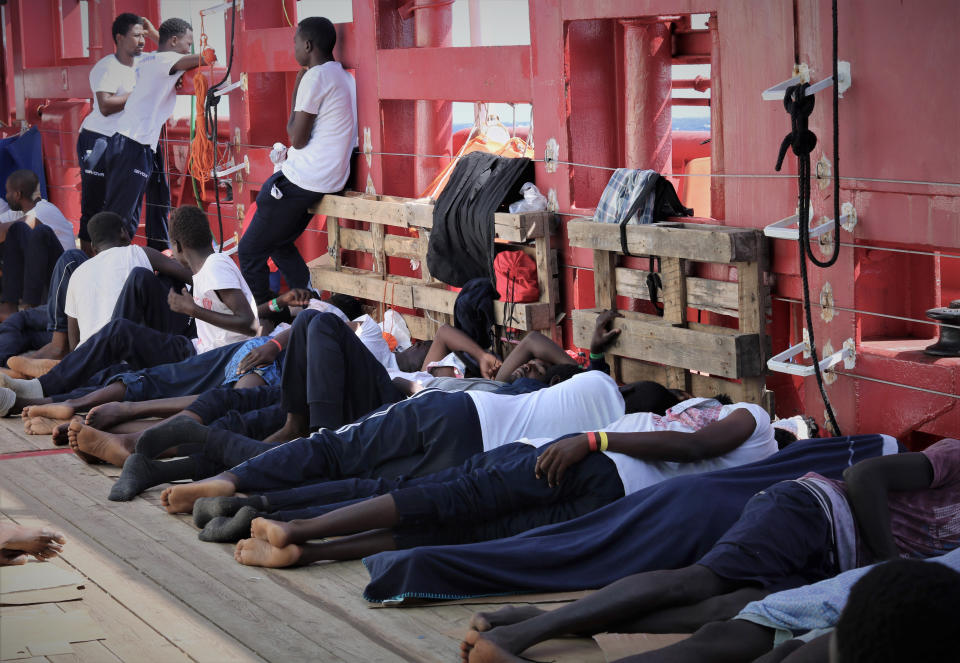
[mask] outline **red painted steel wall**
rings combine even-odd
[[[795,211],[796,181],[772,175],[777,149],[790,124],[781,103],[760,101],[761,90],[790,77],[795,54],[812,68],[817,81],[830,71],[830,1],[819,0],[529,0],[530,46],[452,48],[447,45],[450,7],[432,2],[403,19],[398,0],[353,0],[353,23],[339,26],[338,56],[357,76],[360,141],[369,130],[371,155],[356,158],[353,188],[397,195],[418,195],[417,183],[443,162],[381,153],[451,152],[447,101],[532,103],[537,159],[550,137],[558,141],[560,161],[614,167],[627,164],[628,93],[645,95],[643,83],[626,79],[625,20],[710,12],[712,32],[684,37],[685,47],[711,51],[713,135],[711,140],[713,217],[728,225],[760,228]],[[920,352],[936,336],[936,327],[922,322],[926,308],[944,304],[960,295],[960,260],[933,253],[960,254],[960,123],[955,119],[960,93],[952,82],[950,64],[960,59],[956,36],[960,7],[952,0],[930,0],[921,7],[896,0],[840,0],[840,59],[852,63],[853,85],[840,102],[841,200],[854,202],[860,221],[852,233],[841,231],[842,256],[831,270],[813,270],[810,283],[815,302],[825,282],[832,286],[835,306],[879,315],[839,310],[828,323],[815,308],[817,345],[839,348],[847,337],[857,342],[856,367],[827,387],[845,433],[883,431],[917,445],[960,431],[960,412],[955,398],[878,383],[877,379],[950,394],[958,393],[960,359],[931,359]],[[249,157],[252,170],[233,185],[237,208],[227,214],[242,218],[272,169],[266,154],[272,142],[282,141],[296,65],[292,55],[293,29],[287,25],[280,2],[248,2],[238,14],[234,71],[248,73],[249,91],[233,93],[229,126],[223,131],[235,160]],[[109,25],[115,12],[130,10],[158,17],[158,0],[89,2],[93,16],[90,61],[66,57],[76,45],[59,37],[59,0],[39,0],[5,7],[3,74],[0,108],[4,121],[20,118],[36,123],[36,107],[49,101],[88,98],[88,65],[110,50]],[[802,318],[800,292],[796,243],[779,240],[773,243],[774,317],[770,328],[775,351],[798,341]],[[563,219],[592,212],[610,171],[562,164],[549,174],[541,161],[536,166],[538,187],[555,192]],[[70,134],[77,132],[77,103],[50,104],[51,114],[41,124],[55,203],[76,210],[70,172],[49,159],[70,160]],[[593,306],[591,260],[587,251],[570,249],[560,233],[561,277],[565,309]],[[774,374],[768,380],[783,416],[804,410],[823,422],[823,406],[813,381]],[[833,162],[829,92],[820,93],[810,126],[820,138],[812,160],[825,155]],[[299,244],[312,257],[326,249],[326,235],[318,218]],[[26,48],[25,35],[47,25],[56,36],[53,49]],[[831,188],[812,187],[815,217],[832,214]],[[227,234],[239,229],[239,219],[229,217]],[[783,173],[796,173],[790,157]],[[569,317],[562,337],[570,340]],[[284,0],[291,16],[296,2]],[[408,268],[391,260],[391,270]]]

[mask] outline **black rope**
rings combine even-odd
[[[231,10],[230,44],[227,67],[223,79],[208,88],[204,109],[206,124],[207,138],[212,142],[215,158],[217,153],[218,125],[218,105],[221,97],[215,95],[216,90],[223,85],[230,76],[234,54],[235,21],[238,7],[234,6]],[[224,241],[223,220],[219,187],[219,179],[217,175],[217,165],[215,162],[212,177],[213,181],[219,231],[219,245],[218,252],[222,252]]]
[[[815,97],[805,95],[809,85],[805,83],[787,88],[784,98],[784,105],[791,118],[791,131],[781,143],[776,168],[779,172],[788,147],[798,157],[798,214],[799,240],[798,245],[805,320],[817,384],[826,409],[827,417],[837,437],[842,434],[825,388],[816,345],[810,300],[807,259],[823,269],[837,263],[840,248],[839,243],[840,205],[839,200],[838,139],[839,126],[838,117],[838,54],[837,47],[838,35],[837,2],[832,1],[833,36],[832,58],[833,74],[833,139],[834,161],[834,225],[835,243],[833,255],[827,261],[820,260],[814,255],[809,236],[810,184],[810,155],[817,142],[816,136],[808,127],[809,117],[815,105]]]

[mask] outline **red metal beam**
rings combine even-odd
[[[377,54],[379,73],[379,90],[381,99],[406,99],[459,101],[528,102],[532,101],[530,51],[530,46],[501,46],[499,47],[418,48],[380,50]]]

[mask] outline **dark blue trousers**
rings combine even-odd
[[[307,227],[313,215],[307,210],[322,199],[323,194],[305,190],[290,182],[281,171],[277,171],[262,186],[256,200],[257,211],[239,243],[238,253],[241,270],[257,302],[262,303],[274,297],[269,285],[269,272],[266,260],[271,257],[291,288],[310,288],[310,277],[308,268],[294,243]],[[277,198],[272,194],[275,188],[281,197]]]
[[[13,356],[37,349],[50,342],[52,335],[47,329],[47,314],[45,309],[37,307],[17,312],[9,316],[0,326],[0,364],[6,365],[7,360]]]
[[[279,445],[231,469],[237,480],[237,489],[242,492],[263,492],[293,487],[313,481],[403,475],[420,476],[462,463],[471,456],[483,450],[482,435],[476,409],[469,394],[425,390],[409,399],[380,408],[358,421],[336,430],[322,429],[310,436]]]
[[[353,421],[383,405],[401,400],[404,396],[393,384],[386,370],[362,343],[355,332],[335,314],[305,310],[295,318],[283,365],[282,384],[282,402],[287,412],[308,415],[310,429],[337,428]]]
[[[266,385],[247,389],[235,389],[231,387],[219,387],[203,392],[186,410],[198,415],[204,425],[209,425],[231,411],[242,412],[248,412],[281,404],[281,386]]]
[[[461,544],[510,536],[543,525],[565,521],[597,509],[624,496],[624,490],[614,463],[604,454],[590,454],[582,461],[568,470],[559,486],[551,488],[546,481],[535,477],[536,458],[546,447],[538,449],[516,442],[472,457],[461,465],[417,478],[350,479],[312,484],[287,490],[266,493],[271,519],[288,520],[311,518],[372,496],[391,493],[403,522],[394,530],[398,549],[426,545]]]
[[[48,325],[47,330],[51,332],[67,332],[67,316],[65,312],[65,303],[69,282],[74,272],[87,258],[86,254],[78,249],[72,249],[62,253],[54,267],[51,277],[46,309],[46,313]]]
[[[15,313],[0,324],[0,364],[5,364],[9,357],[40,348],[51,341],[53,332],[67,332],[67,317],[64,310],[67,289],[72,272],[88,258],[83,252],[77,249],[63,252],[57,261],[51,275],[46,307],[36,307]]]
[[[169,290],[173,287],[179,291],[184,285],[165,277],[159,277],[150,269],[138,267],[131,271],[118,297],[112,317],[114,319],[125,319],[164,333],[192,336],[191,317],[171,310],[167,301]]]
[[[111,321],[63,359],[60,363],[39,379],[45,395],[63,394],[86,384],[93,375],[103,368],[123,361],[134,369],[139,369],[177,362],[196,355],[193,343],[186,337],[162,333],[126,320],[121,319]]]
[[[0,301],[17,304],[22,300],[25,305],[38,306],[46,297],[54,266],[63,252],[63,248],[55,233],[50,227],[38,222],[35,228],[31,229],[26,222],[18,221],[11,225],[2,246],[3,266],[2,289]]]
[[[286,420],[286,412],[281,405],[277,404],[268,407],[244,412],[236,410],[229,411],[210,424],[211,430],[221,430],[239,434],[247,438],[258,440],[263,440],[282,428]],[[244,458],[229,465],[223,464],[218,471],[231,467],[248,458]],[[246,391],[242,389],[238,391]]]
[[[154,154],[151,148],[118,133],[109,138],[104,158],[105,188],[103,210],[114,212],[121,216],[131,238],[135,236],[139,221],[139,209],[154,167]]]
[[[153,170],[147,184],[145,193],[146,205],[145,233],[147,240],[147,245],[159,251],[163,251],[169,249],[168,221],[171,198],[168,177],[164,165],[163,146],[162,142],[154,153],[154,159]]]
[[[91,217],[103,209],[105,193],[104,154],[109,138],[98,133],[86,130],[80,130],[77,145],[78,161],[80,168],[81,192],[81,213],[78,236],[82,241],[90,241],[87,225]],[[96,144],[99,139],[101,144]]]

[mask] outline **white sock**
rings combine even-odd
[[[14,406],[16,399],[16,394],[13,390],[4,387],[0,387],[0,417],[5,417]]]
[[[0,373],[0,385],[13,391],[17,397],[24,399],[42,399],[44,395],[39,379],[19,379],[13,378],[3,373]]]

